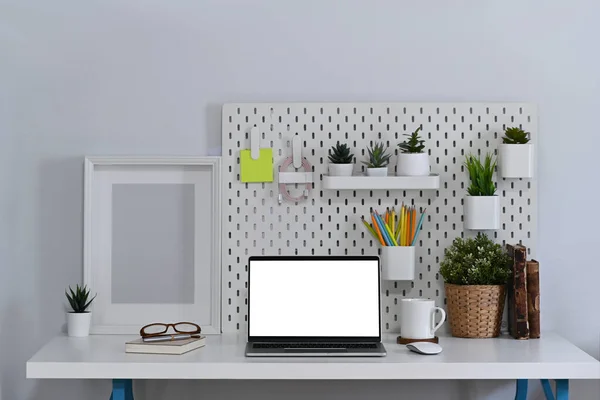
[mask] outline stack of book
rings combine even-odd
[[[141,338],[126,343],[125,347],[126,353],[164,354],[180,355],[196,349],[205,346],[205,336],[197,336],[184,339],[157,341],[145,341]]]
[[[539,263],[534,260],[527,261],[527,248],[522,245],[507,245],[507,249],[513,260],[513,273],[508,286],[508,319],[509,331],[512,337],[518,339],[540,338],[540,299],[539,276]]]

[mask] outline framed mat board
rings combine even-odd
[[[196,321],[202,328],[202,333],[213,334],[221,332],[221,165],[219,157],[87,157],[85,161],[84,225],[84,282],[98,295],[92,306],[92,334],[136,334],[143,325],[155,322]]]

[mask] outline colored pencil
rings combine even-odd
[[[411,221],[412,221],[412,227],[410,237],[410,242],[412,245],[412,241],[415,239],[415,235],[417,234],[417,208],[415,207],[413,207],[413,213]]]
[[[378,211],[374,211],[376,221],[377,221],[379,225],[379,229],[388,247],[393,245],[393,243],[389,236],[387,232],[385,222],[384,224],[383,218],[376,212]]]
[[[389,226],[388,225],[384,225],[384,229],[385,229],[388,235],[388,237],[392,243],[393,246],[398,246],[398,244],[394,237],[393,236],[391,232],[391,230]]]
[[[374,215],[375,214],[371,213],[372,223],[373,221],[373,227],[376,232],[380,242],[383,245],[381,246],[386,246],[386,244],[380,231]]]
[[[372,226],[365,220],[363,216],[361,216],[361,219],[363,223],[371,235],[378,241],[379,241],[377,234]]]
[[[415,235],[412,241],[411,246],[414,246],[417,240],[419,234],[422,227],[422,223],[424,218],[426,209],[424,209],[418,222]]]

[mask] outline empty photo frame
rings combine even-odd
[[[221,310],[220,299],[221,277],[221,165],[220,157],[179,157],[159,158],[137,157],[87,157],[85,162],[84,225],[84,282],[98,295],[92,306],[92,334],[137,334],[142,326],[155,322],[173,322],[186,321],[198,323],[206,334],[221,333]]]

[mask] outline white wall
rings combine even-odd
[[[0,400],[82,398],[106,399],[107,382],[35,382],[24,380],[24,362],[50,337],[60,331],[63,323],[63,288],[82,279],[82,157],[87,154],[204,154],[220,145],[220,104],[233,101],[526,101],[539,103],[541,138],[539,148],[540,257],[542,264],[543,327],[560,332],[595,357],[600,355],[600,314],[590,309],[600,304],[597,228],[600,218],[596,202],[596,162],[600,140],[596,120],[600,106],[600,54],[598,50],[600,3],[596,0],[506,0],[354,1],[108,0],[0,0],[0,391]],[[404,392],[407,398],[510,398],[513,386],[503,382],[489,383],[276,383],[270,395],[263,385],[247,383],[150,382],[139,387],[152,399],[195,398],[207,391],[231,399],[251,393],[253,399],[277,399],[290,392],[299,394],[285,398],[388,398]],[[575,382],[573,399],[593,399],[600,390],[598,382]],[[569,206],[576,215],[560,211]]]

